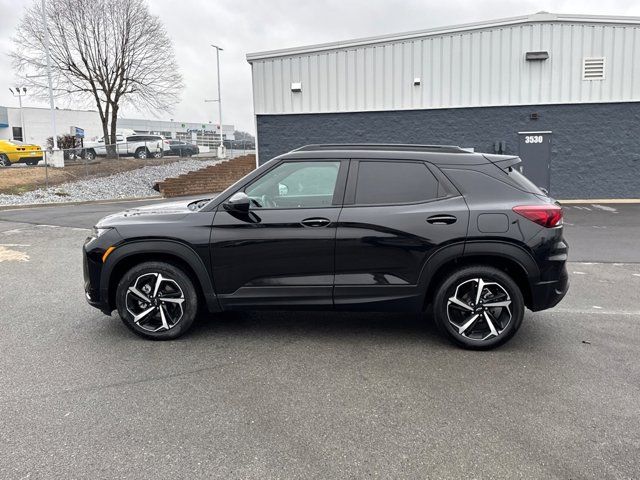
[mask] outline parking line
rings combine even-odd
[[[589,310],[583,309],[561,308],[555,308],[542,313],[561,314],[572,314],[595,315],[613,315],[630,316],[634,316],[640,318],[640,311],[621,311],[590,309]]]

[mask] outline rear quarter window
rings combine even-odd
[[[520,189],[529,193],[533,193],[539,195],[546,195],[540,189],[523,174],[519,170],[517,166],[512,166],[502,170],[508,177],[512,183]]]

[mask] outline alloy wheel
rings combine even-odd
[[[176,281],[159,273],[147,273],[138,277],[127,290],[125,299],[127,311],[132,315],[133,322],[142,329],[149,332],[167,331],[176,326],[184,316],[183,304],[185,300],[184,293]]]
[[[448,320],[458,334],[468,339],[482,341],[499,336],[507,327],[512,319],[512,313],[510,308],[512,301],[506,289],[497,282],[487,281],[482,278],[474,278],[461,283],[456,287],[454,295],[447,300],[447,314]]]

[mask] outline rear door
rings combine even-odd
[[[126,155],[127,153],[127,142],[124,136],[122,135],[117,135],[116,137],[116,141],[117,151],[118,155]]]
[[[458,243],[461,254],[468,225],[468,209],[462,197],[436,168],[420,161],[377,160],[352,160],[344,203],[338,223],[336,247],[334,302],[337,308],[417,309],[424,293],[421,286],[422,273],[431,255],[444,245]]]

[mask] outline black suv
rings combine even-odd
[[[553,307],[563,298],[569,285],[566,264],[568,247],[563,238],[562,209],[518,171],[519,157],[472,153],[458,147],[403,145],[309,145],[272,159],[212,199],[175,202],[137,208],[103,218],[84,246],[85,291],[89,303],[109,315],[116,308],[125,324],[137,334],[153,339],[175,339],[190,328],[199,309],[211,312],[259,309],[393,311],[430,312],[441,330],[454,342],[468,348],[492,348],[510,339],[520,327],[525,307],[535,311]]]

